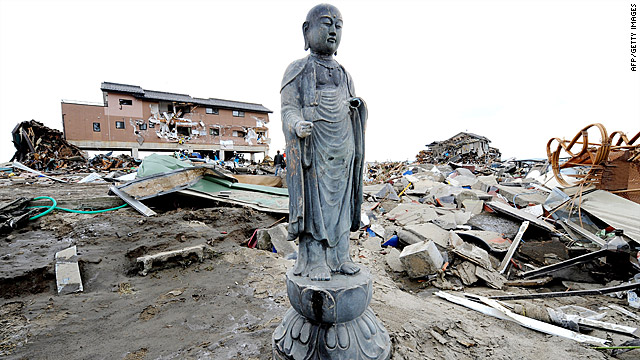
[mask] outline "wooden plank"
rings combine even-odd
[[[115,194],[132,207],[143,215],[148,217],[157,215],[155,212],[139,201],[133,198],[125,193],[114,186],[111,186],[109,190]]]
[[[529,221],[524,221],[521,225],[506,255],[503,259],[498,269],[499,274],[504,274],[504,273],[508,266],[521,240],[524,233],[527,229],[529,225]]]

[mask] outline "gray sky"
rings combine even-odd
[[[344,19],[343,38],[336,59],[353,75],[357,93],[369,104],[366,160],[412,160],[425,144],[465,131],[487,136],[505,157],[544,157],[546,143],[552,137],[573,137],[583,126],[601,121],[609,131],[622,130],[633,136],[640,128],[640,72],[630,71],[630,2],[613,0],[594,1],[330,1],[341,10]],[[0,161],[8,161],[14,153],[10,132],[19,121],[34,119],[62,130],[60,99],[102,102],[100,83],[106,81],[138,85],[147,89],[259,103],[274,111],[270,121],[271,153],[284,147],[279,108],[279,87],[285,68],[292,61],[305,56],[301,27],[308,10],[319,1],[20,1],[0,0]]]

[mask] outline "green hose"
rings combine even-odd
[[[32,206],[27,208],[48,208],[47,210],[28,219],[30,220],[34,220],[45,215],[49,213],[55,209],[73,213],[88,214],[93,214],[102,213],[106,212],[120,209],[128,205],[126,203],[120,206],[112,208],[99,210],[76,210],[58,207],[56,200],[51,197],[45,196],[41,196],[33,199],[33,201],[43,199],[47,199],[52,201],[52,206]]]
[[[29,218],[29,220],[34,220],[47,214],[54,210],[56,208],[57,204],[56,200],[54,198],[46,196],[41,196],[33,199],[34,201],[36,200],[43,199],[47,199],[52,201],[52,205],[45,211],[44,212]]]

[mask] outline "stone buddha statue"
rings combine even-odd
[[[288,297],[291,305],[273,334],[273,360],[334,360],[343,359],[366,360],[387,360],[390,355],[390,339],[388,333],[369,305],[373,295],[373,279],[365,265],[361,268],[352,261],[349,252],[350,232],[359,229],[362,199],[364,150],[364,135],[367,112],[365,102],[356,97],[351,77],[334,58],[341,40],[343,19],[339,11],[333,5],[321,4],[310,9],[302,28],[305,41],[305,50],[312,50],[308,56],[290,64],[285,72],[281,89],[281,109],[287,156],[287,181],[289,193],[289,217],[288,240],[299,239],[299,253],[295,266],[285,274]]]
[[[348,73],[334,58],[341,40],[343,19],[337,8],[327,4],[320,4],[310,10],[302,28],[305,41],[305,50],[310,49],[310,55],[290,64],[285,73],[281,88],[281,108],[283,128],[286,140],[288,164],[287,179],[290,201],[288,240],[299,239],[299,254],[294,269],[294,275],[308,277],[312,280],[329,281],[333,273],[352,275],[361,270],[349,257],[349,234],[359,228],[362,199],[362,176],[364,157],[364,135],[367,112],[365,103],[355,96],[353,81]]]

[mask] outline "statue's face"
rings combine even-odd
[[[325,6],[319,6],[315,8],[309,13],[304,31],[305,38],[311,50],[319,54],[328,55],[334,54],[338,49],[341,39],[342,26],[343,22],[340,13],[334,6],[329,5]]]

